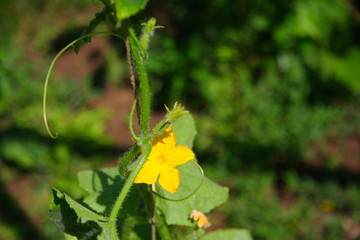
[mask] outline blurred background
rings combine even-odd
[[[150,45],[148,67],[153,95],[152,125],[158,122],[164,114],[164,104],[171,105],[176,101],[183,103],[194,114],[198,132],[194,151],[207,176],[230,189],[230,200],[210,214],[211,229],[238,227],[249,229],[255,239],[349,240],[360,239],[360,37],[360,2],[356,0],[243,0],[239,1],[221,0],[159,0],[151,1],[141,14],[143,18],[156,17],[159,24],[166,28],[157,30]],[[79,55],[69,50],[57,61],[48,90],[48,115],[51,128],[60,135],[57,139],[51,139],[46,132],[42,117],[42,93],[46,72],[54,55],[82,33],[95,14],[102,9],[101,1],[89,0],[66,1],[62,0],[0,0],[0,240],[30,239],[63,239],[47,217],[50,188],[55,186],[76,198],[83,196],[76,186],[76,174],[79,170],[117,165],[118,157],[133,143],[126,125],[133,98],[123,44],[120,40],[106,37],[95,38],[81,49]],[[97,30],[107,30],[109,26],[101,25]]]

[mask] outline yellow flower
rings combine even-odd
[[[202,213],[196,210],[193,210],[190,216],[190,218],[191,218],[195,221],[197,221],[197,226],[200,228],[205,228],[210,226],[211,225],[206,216]]]
[[[151,184],[155,183],[159,176],[159,182],[162,187],[166,190],[171,193],[175,193],[177,191],[180,181],[179,170],[175,167],[186,163],[195,158],[194,154],[187,146],[181,145],[176,146],[176,138],[171,126],[171,124],[162,134],[154,138],[151,143],[152,145],[152,149],[150,154],[147,160],[144,164],[136,178],[135,177],[134,183],[142,183]]]

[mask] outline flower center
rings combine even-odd
[[[164,156],[162,156],[158,158],[158,162],[161,164],[163,164],[167,161],[166,160]]]

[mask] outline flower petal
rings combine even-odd
[[[173,148],[172,147],[172,152],[169,153],[169,158],[173,164],[174,167],[177,166],[184,164],[189,161],[194,159],[195,158],[195,154],[186,146],[182,145],[179,145]]]
[[[167,191],[171,193],[175,193],[177,190],[180,182],[179,171],[179,170],[168,165],[163,165],[162,168],[160,175],[159,182],[162,187]]]
[[[152,161],[149,156],[148,160],[145,162],[143,166],[140,170],[134,181],[134,183],[142,183],[151,184],[155,183],[160,173],[161,167],[157,162],[158,161]]]
[[[155,146],[158,144],[162,144],[171,145],[175,146],[176,142],[176,138],[174,132],[172,130],[172,126],[170,125],[163,133],[155,137],[154,138],[152,141],[152,145]]]

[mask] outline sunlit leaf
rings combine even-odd
[[[137,13],[145,7],[148,1],[149,0],[116,0],[116,8],[117,18],[120,20],[125,19]]]
[[[177,145],[183,145],[187,146],[191,149],[192,149],[194,140],[196,135],[195,123],[193,118],[190,114],[186,114],[182,116],[174,123],[173,122],[172,128],[176,135]]]

